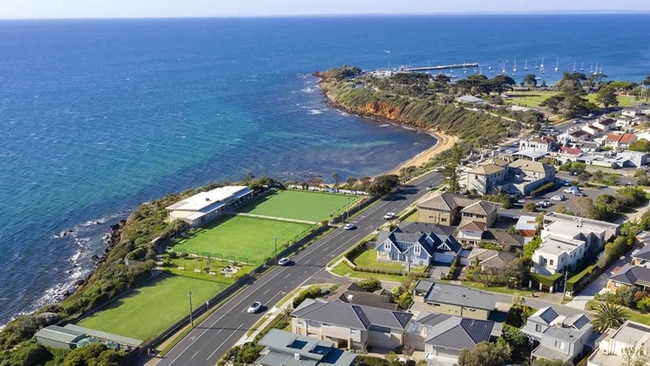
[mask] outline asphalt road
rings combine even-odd
[[[402,186],[387,199],[381,200],[351,220],[356,224],[357,229],[347,231],[340,228],[336,229],[293,257],[295,263],[290,266],[271,268],[224,304],[204,321],[198,325],[175,346],[167,354],[157,365],[215,365],[225,352],[235,344],[262,317],[266,310],[272,307],[288,293],[322,271],[328,262],[342,253],[385,222],[383,218],[386,212],[399,212],[426,193],[426,185],[437,185],[445,179],[438,173],[432,173],[418,179],[410,185]],[[261,301],[264,307],[258,314],[247,314],[247,307],[255,301]]]

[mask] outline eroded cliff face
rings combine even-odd
[[[381,102],[368,103],[359,107],[351,107],[343,104],[333,99],[328,95],[329,102],[339,109],[341,109],[349,113],[362,116],[370,117],[392,121],[404,125],[417,128],[428,128],[425,124],[420,121],[416,121],[405,119],[402,115],[402,108],[389,104],[391,103]]]

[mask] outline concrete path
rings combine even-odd
[[[233,212],[234,215],[241,216],[269,219],[272,220],[288,222],[300,223],[312,225],[316,224],[316,222],[304,220],[285,218],[269,216],[254,214]]]

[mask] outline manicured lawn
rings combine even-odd
[[[230,277],[227,277],[220,272],[227,266],[231,266],[230,262],[211,260],[201,257],[194,257],[188,256],[184,258],[180,257],[172,259],[166,259],[163,268],[165,271],[174,275],[188,277],[201,280],[216,282],[227,285],[234,283],[235,279],[253,270],[255,266],[240,266],[238,271]],[[209,275],[210,271],[216,275]]]
[[[344,211],[349,202],[351,207],[359,198],[358,196],[349,196],[337,194],[311,192],[292,190],[282,190],[264,197],[259,200],[256,200],[237,209],[237,211],[252,214],[302,220],[317,222],[328,219],[331,214],[339,213]]]
[[[529,91],[506,92],[512,98],[503,100],[507,104],[517,105],[529,107],[539,107],[539,104],[546,99],[552,96],[559,94],[559,92],[555,91],[537,91],[533,90]]]
[[[192,292],[192,307],[205,306],[205,302],[217,294],[228,285],[185,277],[166,275],[161,275],[159,280],[153,281],[135,290],[127,296],[112,302],[107,308],[81,320],[77,325],[142,340],[150,339],[159,334],[177,321],[189,314],[189,292]]]
[[[401,282],[406,278],[403,276],[382,274],[376,273],[372,273],[356,271],[353,270],[345,264],[341,262],[337,266],[332,269],[332,273],[342,276],[352,278],[359,279],[363,279],[371,277],[384,281]]]
[[[277,238],[277,248],[279,252],[289,240],[294,241],[305,235],[311,226],[304,224],[241,216],[229,216],[225,215],[209,227],[203,228],[190,238],[182,240],[172,248],[178,252],[188,252],[215,258],[224,258],[230,260],[255,264],[261,263],[267,258],[272,257],[274,252],[274,238]]]
[[[373,249],[368,249],[363,252],[352,261],[358,266],[368,268],[373,268],[384,270],[396,271],[400,271],[405,270],[405,266],[403,264],[396,262],[379,262],[377,259],[377,252]],[[411,266],[411,272],[423,272],[426,267],[420,266]]]

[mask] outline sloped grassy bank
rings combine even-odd
[[[484,109],[453,104],[454,96],[450,94],[452,88],[437,85],[427,76],[404,77],[399,74],[384,77],[362,72],[358,67],[344,67],[313,73],[321,79],[319,85],[330,103],[337,108],[353,114],[384,119],[408,126],[457,136],[461,139],[475,146],[493,145],[504,139],[507,134],[515,134],[521,129],[521,123],[496,116]]]

